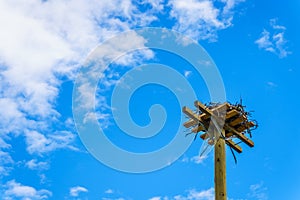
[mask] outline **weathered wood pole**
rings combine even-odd
[[[215,200],[227,200],[226,185],[226,157],[225,144],[225,140],[220,137],[216,143],[215,146],[215,155],[214,159],[215,163],[215,175],[214,179],[215,185]],[[223,129],[223,135],[225,135],[225,131]]]

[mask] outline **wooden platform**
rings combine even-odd
[[[199,101],[195,101],[194,104],[195,106],[200,112],[196,114],[192,112],[192,110],[187,107],[183,107],[182,111],[190,118],[188,121],[183,124],[186,128],[191,128],[192,133],[204,132],[199,136],[204,140],[209,139],[210,135],[208,132],[210,126],[215,126],[215,122],[222,126],[222,130],[224,130],[225,134],[223,138],[226,142],[227,145],[240,154],[242,152],[242,148],[236,143],[231,139],[237,138],[244,143],[251,147],[255,146],[254,145],[253,141],[246,136],[247,131],[256,125],[254,121],[250,121],[245,113],[240,107],[227,103],[220,104],[216,104],[211,106],[206,106]],[[222,135],[219,136],[222,137]]]

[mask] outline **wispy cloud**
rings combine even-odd
[[[197,164],[199,164],[203,163],[203,161],[208,157],[206,156],[202,156],[196,155],[198,156],[195,156],[190,159],[192,163],[193,162]]]
[[[260,38],[258,38],[255,42],[258,46],[259,48],[277,55],[281,58],[288,56],[291,52],[288,51],[287,42],[284,35],[285,33],[286,27],[281,25],[277,25],[277,19],[273,19],[269,20],[270,30],[264,29],[261,34]]]
[[[248,195],[251,199],[252,198],[259,200],[267,200],[268,198],[267,191],[267,187],[265,187],[263,182],[261,182],[256,184],[250,185],[249,190],[250,188],[250,193],[248,193]]]
[[[10,1],[0,1],[0,10],[1,14],[0,23],[1,30],[0,35],[1,40],[0,47],[0,113],[6,113],[0,116],[0,151],[3,155],[0,161],[0,169],[1,175],[8,174],[9,170],[13,163],[10,153],[9,143],[11,138],[17,137],[25,139],[27,153],[41,156],[58,149],[67,149],[78,150],[73,144],[76,138],[72,131],[73,123],[68,120],[64,122],[58,109],[57,100],[60,94],[60,88],[64,78],[73,80],[79,67],[89,53],[98,43],[102,42],[120,32],[137,27],[146,26],[159,19],[157,15],[163,13],[167,17],[171,17],[174,24],[173,28],[195,39],[217,40],[217,31],[231,26],[235,7],[241,0],[221,0],[221,7],[216,7],[213,0],[195,1],[197,0],[179,1],[170,0],[168,4],[163,0],[134,1],[128,0],[118,0],[114,1],[102,0],[37,1],[31,0],[26,2],[13,0]],[[129,54],[117,60],[119,65],[131,64],[142,58],[140,54]],[[134,46],[146,43],[142,38],[133,37],[125,43],[116,43],[118,48],[116,52],[120,52],[122,47],[130,45]],[[45,163],[33,159],[26,164],[27,168],[34,169],[46,167]],[[109,87],[115,85],[118,75],[112,77],[112,81],[104,80],[105,85]],[[149,51],[145,51],[141,54],[146,58],[150,58],[154,55]],[[96,116],[98,120],[107,119],[107,114]],[[104,105],[105,100],[97,99],[97,103]],[[138,6],[145,6],[141,11]],[[280,34],[275,39],[280,41]],[[84,89],[89,96],[89,91]],[[189,72],[184,75],[189,76]]]
[[[274,88],[278,86],[275,82],[269,81],[268,80],[267,84],[269,87]]]
[[[192,72],[193,71],[184,71],[184,76],[187,78],[191,76]]]
[[[161,197],[159,196],[155,196],[157,197],[153,197],[148,200],[161,200]]]
[[[142,0],[142,3],[145,4],[150,4],[152,8],[152,10],[154,10],[156,12],[161,12],[163,11],[165,6],[164,5],[164,1],[166,0]]]
[[[124,68],[132,68],[143,61],[154,57],[153,51],[145,47],[146,40],[135,32],[133,31],[107,41],[98,48],[97,47],[88,58],[85,66],[89,67],[90,71],[86,74],[80,74],[77,79],[78,82],[82,83],[78,90],[78,95],[74,102],[81,105],[74,109],[93,109],[95,103],[97,112],[90,112],[85,117],[83,123],[85,123],[89,120],[99,120],[102,128],[106,128],[110,123],[110,119],[111,115],[107,114],[111,111],[108,98],[102,94],[109,91],[119,82],[119,71],[124,70]],[[107,60],[113,60],[114,66],[108,69],[103,70],[103,66],[98,64],[107,62]],[[97,91],[95,91],[94,85],[90,83],[97,80],[101,77]],[[137,49],[139,48],[146,48],[141,50],[129,53],[124,56],[124,53],[133,49]]]
[[[110,198],[104,197],[100,200],[126,200],[126,199],[122,197],[114,198]]]
[[[115,192],[111,189],[108,189],[103,193],[108,194],[113,194]]]
[[[32,170],[46,170],[50,168],[48,167],[50,167],[48,162],[44,162],[40,161],[40,163],[37,159],[33,159],[25,163],[25,166]]]
[[[214,200],[214,188],[211,188],[207,190],[199,190],[199,191],[194,189],[187,191],[187,193],[183,195],[176,195],[171,197],[165,196],[156,196],[149,199],[150,200]]]
[[[2,176],[6,176],[9,175],[10,170],[11,172],[12,167],[14,164],[15,163],[10,154],[9,151],[11,149],[11,145],[7,144],[0,136],[0,178],[1,180]]]
[[[70,132],[66,131],[62,131],[47,135],[41,134],[40,132],[34,131],[26,131],[25,134],[25,138],[27,146],[27,150],[30,154],[34,154],[41,155],[41,154],[51,152],[51,151],[63,148],[68,148],[72,150],[77,150],[77,148],[70,144],[74,141],[75,135]]]
[[[185,197],[184,195],[183,197],[179,196],[177,197],[180,197],[176,199],[181,200],[191,199],[196,200],[212,200],[216,199],[214,197],[214,188],[209,188],[211,189],[199,191],[195,190],[190,190],[188,195]]]
[[[43,189],[39,190],[35,189],[34,187],[22,185],[22,184],[17,182],[14,180],[7,182],[3,187],[4,191],[3,192],[3,196],[4,200],[20,199],[25,200],[42,200],[50,198],[52,196],[52,192],[51,192],[48,190]]]
[[[4,176],[8,175],[14,163],[14,161],[9,153],[10,152],[4,151],[2,151],[0,147],[0,179],[3,175]]]
[[[236,5],[243,1],[231,0],[226,0],[220,1],[224,4],[218,7],[214,5],[215,2],[211,0],[202,0],[204,1],[190,0],[183,1],[169,0],[169,6],[171,7],[170,16],[177,20],[173,28],[179,31],[196,40],[206,40],[215,41],[217,38],[217,31],[228,28],[232,25],[232,21],[234,14],[233,10]]]
[[[231,26],[234,6],[241,1],[233,0],[222,0],[222,6],[218,9],[212,0],[198,1],[193,0],[185,1],[176,1],[172,0],[167,4],[162,0],[141,1],[138,6],[134,1],[118,1],[71,0],[67,2],[61,1],[32,1],[25,3],[14,1],[0,1],[1,16],[0,23],[1,29],[0,36],[1,40],[0,49],[0,78],[1,82],[0,91],[0,112],[7,115],[0,115],[0,130],[5,133],[22,134],[26,131],[38,131],[42,136],[53,131],[49,129],[53,121],[61,119],[56,107],[56,100],[59,94],[59,89],[61,82],[60,77],[73,78],[80,64],[89,52],[100,42],[119,32],[139,26],[146,26],[159,19],[157,14],[163,12],[175,19],[175,24],[173,28],[196,39],[216,39],[216,31]],[[123,63],[131,62],[135,57],[128,56],[118,61]],[[148,8],[143,11],[139,10],[139,5]],[[129,44],[139,40],[128,40]],[[277,35],[278,41],[281,35]],[[48,140],[53,139],[47,136]]]
[[[88,192],[88,189],[84,188],[86,187],[79,186],[74,187],[70,188],[70,193],[69,191],[70,196],[74,197],[78,197],[80,193],[84,193]]]
[[[192,157],[187,157],[189,156],[184,155],[180,161],[184,163],[188,163],[201,164],[206,160],[208,156],[206,155],[204,156],[196,155]]]
[[[133,199],[127,196],[123,196],[125,195],[117,190],[109,189],[108,189],[104,191],[104,194],[102,198],[100,199],[103,200],[122,200]]]
[[[59,87],[62,82],[61,77],[73,78],[80,64],[89,52],[100,42],[121,31],[127,30],[133,27],[146,25],[157,19],[152,13],[156,5],[161,5],[160,1],[151,1],[152,9],[148,12],[141,12],[132,1],[97,1],[71,0],[67,2],[63,1],[39,1],[21,2],[14,0],[8,2],[0,1],[0,8],[1,16],[0,23],[1,30],[0,35],[1,40],[0,49],[0,78],[1,82],[0,89],[0,112],[7,115],[0,115],[0,131],[10,137],[25,133],[29,153],[36,152],[43,153],[61,148],[70,147],[67,141],[72,142],[70,134],[66,134],[63,129],[53,137],[49,136],[57,129],[52,127],[61,119],[56,107],[56,100],[59,94]],[[38,136],[42,140],[35,140]],[[42,147],[40,152],[37,147]],[[61,134],[61,139],[57,136]]]

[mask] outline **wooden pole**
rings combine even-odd
[[[214,157],[215,163],[215,179],[214,177],[215,185],[215,200],[227,200],[226,185],[226,159],[225,144],[225,140],[221,138],[219,138],[215,146],[215,159]],[[223,129],[223,135],[225,135],[225,131]]]
[[[211,146],[215,143],[215,138],[217,138],[220,130],[214,122],[215,127],[210,127],[210,122],[212,118],[217,119],[221,117],[224,109],[227,111],[225,117],[225,123],[223,127],[222,134],[223,138],[218,138],[215,145],[215,155],[214,160],[215,166],[214,170],[215,174],[214,180],[215,184],[215,200],[227,200],[226,183],[226,153],[225,148],[226,144],[239,153],[242,153],[242,148],[237,143],[232,140],[232,136],[236,137],[249,146],[252,147],[254,146],[254,142],[245,136],[244,132],[251,127],[255,127],[258,125],[253,121],[249,121],[247,113],[239,109],[238,107],[243,105],[234,105],[226,103],[220,105],[216,104],[215,106],[207,106],[198,101],[195,101],[194,104],[201,112],[200,114],[196,114],[186,106],[182,107],[182,111],[191,119],[183,124],[187,129],[198,124],[198,126],[192,128],[192,132],[197,133],[202,131],[204,132],[200,137],[204,140],[212,141]],[[213,135],[209,134],[213,132]]]

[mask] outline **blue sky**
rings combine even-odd
[[[171,29],[198,42],[207,52],[216,65],[224,85],[227,101],[235,103],[242,97],[247,110],[254,110],[253,117],[259,124],[259,128],[253,132],[254,149],[242,144],[243,153],[237,155],[238,165],[227,148],[227,187],[228,199],[238,200],[299,199],[300,175],[298,171],[300,164],[299,158],[300,132],[297,119],[297,104],[300,99],[298,84],[299,70],[299,15],[300,3],[295,1],[221,0],[191,0],[183,1],[149,0],[132,1],[128,0],[102,1],[94,0],[30,1],[12,0],[0,2],[0,81],[0,199],[8,200],[13,199],[58,199],[83,200],[88,199],[117,200],[126,199],[167,200],[171,199],[184,200],[194,199],[205,200],[214,199],[213,166],[213,152],[205,159],[199,159],[198,155],[202,142],[199,138],[173,163],[165,162],[166,167],[147,173],[128,173],[116,170],[97,160],[81,140],[74,123],[73,92],[74,84],[87,60],[97,51],[97,46],[109,43],[113,37],[120,38],[122,32],[145,27],[158,27]],[[199,100],[205,103],[210,101],[210,95],[205,80],[185,58],[163,50],[147,48],[147,40],[138,35],[132,35],[126,40],[122,40],[115,47],[99,53],[114,61],[98,77],[96,96],[95,115],[107,138],[117,146],[130,152],[143,153],[159,150],[170,142],[177,133],[181,136],[184,144],[192,139],[185,136],[185,132],[180,122],[184,117],[181,111],[181,102],[175,94],[185,85],[178,81],[182,78],[188,82]],[[145,79],[163,77],[162,81],[172,84],[179,84],[177,90],[157,84],[145,84],[132,93],[127,106],[116,109],[111,104],[115,87],[127,88],[122,78],[127,77],[127,84],[134,84],[136,79],[129,80],[128,72],[148,71],[142,67],[153,63],[167,66],[177,72],[179,78],[173,79],[171,73],[164,76],[154,76],[164,71],[147,72]],[[117,111],[128,108],[131,119],[139,126],[145,126],[152,122],[165,120],[162,128],[152,137],[141,139],[126,135],[116,122],[128,120],[119,115]],[[85,103],[89,106],[93,106],[89,88],[82,87],[80,91],[88,97]],[[103,149],[106,155],[122,164],[127,161]],[[163,114],[160,107],[152,110],[154,114],[149,116],[149,110],[153,104],[161,104],[165,109]],[[131,52],[127,52],[120,57],[114,57],[129,48],[138,50]],[[155,134],[146,128],[139,134]],[[115,104],[124,102],[123,96],[119,97]],[[192,107],[194,99],[187,100]],[[137,161],[136,166],[144,165]]]

